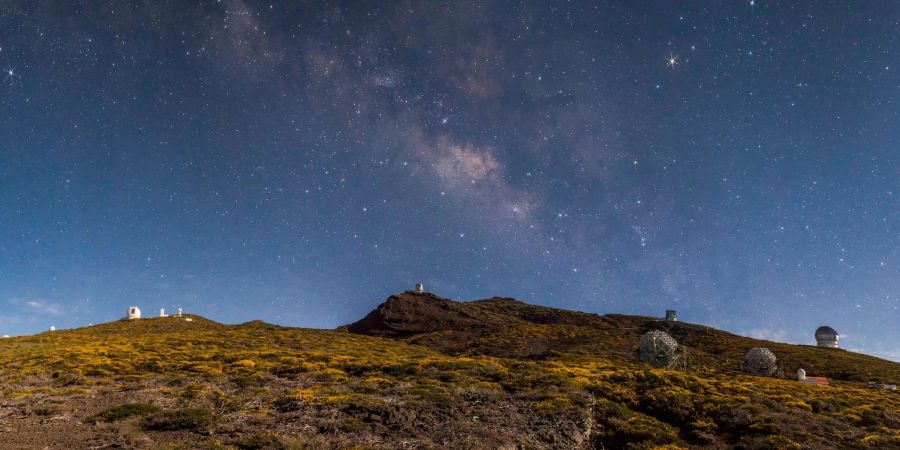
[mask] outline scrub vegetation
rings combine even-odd
[[[747,449],[900,448],[900,394],[866,388],[867,381],[900,382],[899,364],[849,352],[755,341],[699,326],[626,316],[596,316],[527,305],[504,298],[464,304],[420,296],[395,297],[360,323],[338,330],[293,329],[257,322],[226,326],[193,315],[190,322],[174,317],[117,322],[0,341],[0,383],[5,425],[15,431],[0,434],[0,446],[67,448],[90,441],[91,447],[168,448],[607,448],[659,449],[732,447]],[[654,370],[636,361],[637,338],[644,330],[661,327],[687,345],[688,370],[680,371]],[[784,360],[787,372],[802,365],[810,374],[831,377],[831,387],[814,386],[787,379],[754,377],[740,373],[740,356],[753,346],[767,346]],[[437,304],[442,312],[455,308],[469,321],[426,314]],[[425,324],[445,324],[421,331],[414,322],[396,319],[408,313]]]

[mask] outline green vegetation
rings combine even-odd
[[[210,432],[203,445],[223,448],[395,448],[400,440],[425,447],[455,447],[465,437],[494,446],[513,442],[529,448],[567,447],[648,448],[736,447],[747,449],[802,448],[883,448],[900,446],[900,395],[863,387],[872,373],[887,383],[900,380],[898,365],[848,352],[766,343],[791,368],[801,364],[813,374],[833,377],[833,386],[822,387],[781,379],[753,377],[739,373],[739,357],[758,341],[679,323],[669,331],[687,345],[692,368],[685,372],[650,369],[636,362],[637,336],[656,323],[643,318],[575,316],[571,323],[553,324],[552,312],[513,304],[513,316],[549,323],[519,322],[486,333],[466,335],[462,341],[440,331],[399,340],[356,335],[347,332],[284,328],[257,322],[227,327],[195,316],[192,322],[169,318],[114,323],[5,340],[0,345],[0,394],[11,401],[58,398],[88,402],[87,395],[134,391],[154,404],[131,402],[80,416],[103,432],[102,424],[127,423],[161,441],[180,432]],[[502,306],[485,302],[477,305],[487,315],[502,316]]]
[[[100,421],[114,422],[131,418],[137,416],[146,416],[157,412],[161,409],[155,405],[140,403],[130,403],[107,409],[97,414],[86,419],[86,422],[94,423]]]
[[[231,444],[238,449],[243,450],[262,450],[266,449],[270,450],[277,449],[282,449],[286,447],[278,437],[270,435],[254,435],[235,440]]]
[[[144,420],[144,428],[148,430],[163,431],[177,431],[181,430],[194,431],[200,431],[212,425],[214,421],[213,415],[209,410],[201,408],[184,408],[182,409],[168,410],[160,411],[151,415]]]

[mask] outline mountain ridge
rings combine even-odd
[[[449,354],[480,354],[505,357],[538,358],[549,355],[559,356],[560,352],[586,352],[624,362],[637,362],[635,351],[641,334],[653,330],[666,331],[689,350],[692,363],[704,369],[713,369],[728,373],[741,373],[740,363],[747,351],[755,347],[769,348],[785,362],[785,371],[789,376],[801,368],[836,380],[860,382],[875,380],[900,384],[900,364],[874,356],[840,349],[776,342],[739,335],[707,326],[679,321],[672,322],[657,318],[619,314],[600,315],[534,305],[506,297],[460,302],[440,297],[434,294],[408,291],[390,297],[359,321],[340,327],[352,333],[400,339],[410,343],[424,345]],[[572,342],[572,338],[556,338],[546,331],[564,331],[535,328],[535,326],[574,327],[581,342]],[[498,339],[488,340],[494,347],[484,345],[489,336],[510,337],[510,327],[519,327],[527,332],[517,340],[498,347]],[[516,343],[520,344],[518,353],[509,349]]]
[[[0,341],[0,418],[6,427],[0,435],[0,448],[59,448],[394,449],[398,448],[547,449],[790,449],[897,448],[900,444],[900,394],[868,388],[867,381],[894,382],[900,364],[837,350],[764,342],[693,324],[626,315],[598,315],[538,306],[500,297],[465,303],[407,292],[393,296],[356,323],[334,330],[291,328],[255,321],[229,326],[196,316],[121,321]],[[824,387],[785,378],[752,376],[742,371],[739,362],[750,346],[769,346],[788,369],[802,363],[811,376],[830,376],[833,385]],[[653,369],[638,358],[638,340],[644,332],[660,329],[672,334],[686,350],[687,363],[676,370]]]

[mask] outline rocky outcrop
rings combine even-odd
[[[362,319],[346,327],[351,333],[391,337],[406,337],[414,335],[439,331],[455,330],[459,331],[486,328],[491,328],[490,323],[464,304],[441,298],[429,293],[417,293],[409,291],[398,295],[393,295]]]

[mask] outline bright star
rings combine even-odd
[[[672,69],[673,71],[678,63],[679,65],[678,59],[677,61],[678,56],[671,53],[670,54],[666,59],[666,66]]]
[[[15,71],[15,67],[7,67],[7,68],[2,71],[4,71],[6,75],[4,81],[13,81],[15,78],[20,77]]]

